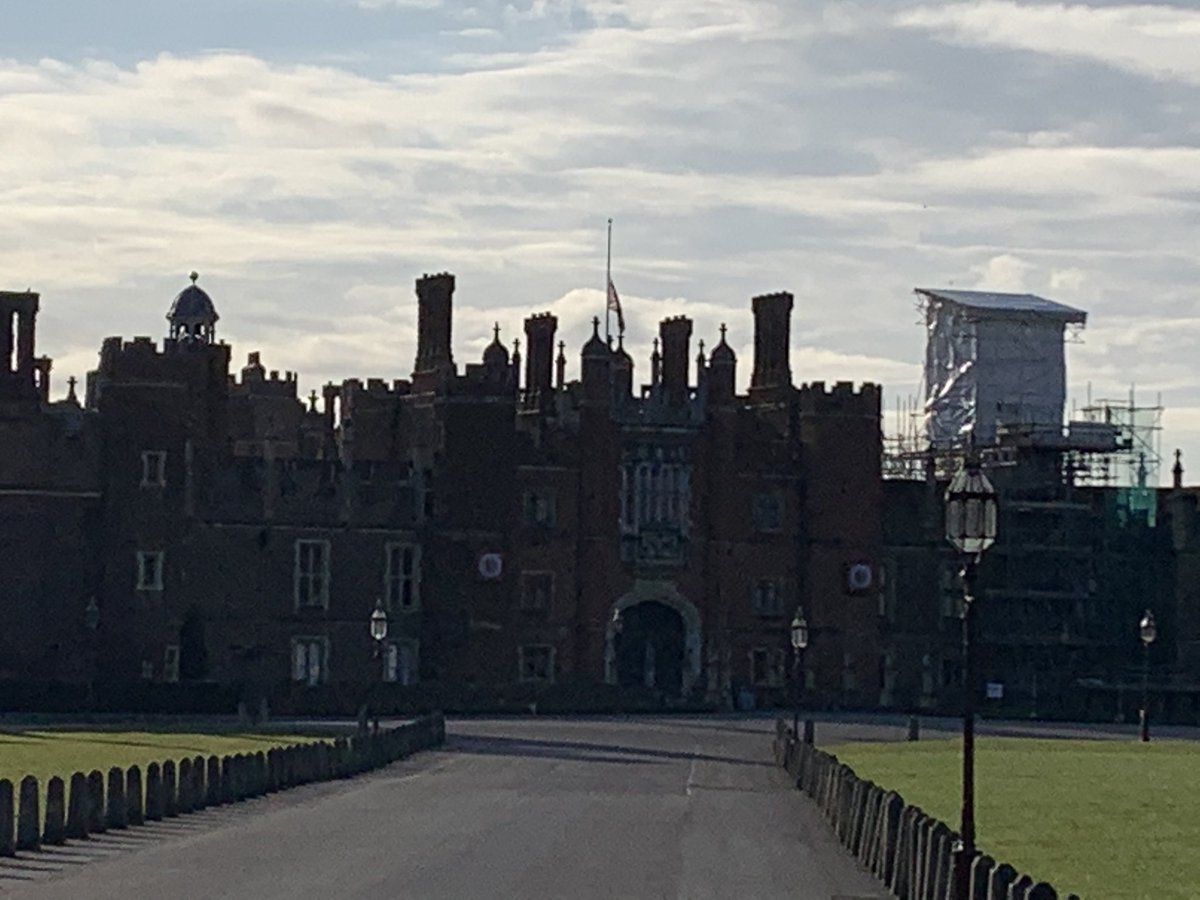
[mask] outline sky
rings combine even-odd
[[[54,394],[93,367],[105,335],[162,337],[169,303],[195,269],[221,314],[217,335],[233,345],[235,367],[259,349],[268,368],[299,371],[301,391],[350,377],[407,378],[415,355],[415,279],[427,271],[456,273],[455,361],[477,361],[497,321],[510,342],[528,313],[554,311],[573,371],[603,301],[606,219],[614,219],[612,271],[628,320],[627,344],[643,381],[658,320],[685,313],[711,349],[724,321],[745,382],[752,358],[751,296],[785,289],[795,294],[792,367],[797,382],[882,382],[888,432],[898,428],[895,407],[920,394],[924,331],[912,288],[933,286],[1033,292],[1089,311],[1088,329],[1067,350],[1069,398],[1163,401],[1164,474],[1175,446],[1200,474],[1200,240],[1200,10],[1192,0],[1148,4],[777,0],[109,0],[4,0],[0,16],[0,289],[40,291],[38,352],[54,357]]]

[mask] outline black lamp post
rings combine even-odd
[[[368,698],[373,690],[376,677],[382,677],[378,668],[382,653],[383,643],[388,634],[389,622],[387,612],[384,607],[382,599],[378,599],[369,619],[369,634],[373,641],[373,652],[372,656],[376,670],[375,675],[368,681]],[[362,727],[365,727],[368,702],[364,704],[364,713],[362,717]],[[376,731],[378,728],[378,720],[376,716]]]
[[[1139,624],[1139,633],[1143,648],[1142,692],[1140,716],[1140,736],[1142,742],[1150,742],[1149,728],[1148,688],[1149,666],[1149,654],[1150,646],[1155,640],[1157,636],[1157,631],[1155,619],[1151,610],[1147,608]]]
[[[791,623],[790,628],[791,645],[793,650],[792,671],[793,697],[794,702],[793,719],[793,736],[799,741],[799,732],[798,727],[802,685],[801,679],[802,675],[801,666],[803,652],[808,645],[809,637],[809,628],[801,606],[797,608]]]
[[[975,853],[974,778],[974,675],[972,649],[976,572],[981,555],[995,542],[997,519],[997,500],[994,488],[981,470],[978,460],[970,456],[952,480],[946,492],[946,539],[965,557],[962,572],[964,590],[962,616],[963,666],[963,721],[962,808],[959,840],[955,865],[955,900],[968,900],[970,893],[970,869]]]

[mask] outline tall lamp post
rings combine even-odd
[[[1155,640],[1157,636],[1157,630],[1154,615],[1150,609],[1146,609],[1144,615],[1139,624],[1139,633],[1143,648],[1142,687],[1142,693],[1140,715],[1140,737],[1142,742],[1150,742],[1149,727],[1148,687],[1149,671],[1149,654],[1150,646]]]
[[[968,900],[970,893],[970,869],[975,853],[974,776],[974,673],[972,649],[975,591],[977,568],[981,556],[995,541],[997,522],[997,500],[995,490],[981,469],[977,459],[970,455],[951,482],[946,493],[946,539],[965,557],[962,572],[964,590],[962,616],[963,663],[962,784],[962,804],[959,845],[955,865],[955,900]]]
[[[362,727],[365,728],[367,718],[366,714],[370,696],[373,691],[376,677],[381,677],[378,667],[382,654],[383,643],[388,634],[389,622],[387,612],[383,604],[382,599],[378,599],[369,619],[369,633],[373,643],[373,650],[372,657],[376,671],[368,683],[368,702],[364,702],[364,713],[362,717]],[[374,719],[378,730],[378,716]]]
[[[797,608],[790,626],[790,635],[793,652],[792,667],[792,677],[794,708],[793,713],[793,735],[797,741],[800,735],[798,726],[802,686],[801,678],[802,674],[801,667],[803,652],[808,645],[809,637],[809,628],[801,606]]]

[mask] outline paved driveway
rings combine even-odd
[[[355,781],[316,785],[273,796],[0,863],[0,889],[13,896],[78,898],[189,897],[289,898],[316,897],[502,898],[877,898],[885,894],[833,840],[822,820],[770,762],[770,720],[738,718],[538,719],[452,721],[446,750],[426,753]]]

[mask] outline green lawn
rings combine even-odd
[[[22,777],[32,774],[38,778],[43,794],[49,778],[57,774],[68,783],[73,772],[107,771],[112,766],[127,767],[136,763],[142,768],[143,778],[147,763],[191,757],[265,751],[274,747],[310,741],[315,738],[294,735],[259,733],[208,734],[176,732],[20,730],[0,730],[0,778],[10,779],[16,789]]]
[[[1060,740],[976,737],[976,841],[984,852],[1054,886],[1062,896],[1072,891],[1085,898],[1109,900],[1200,898],[1200,744],[1166,740],[1143,744],[1134,741]],[[904,799],[957,829],[961,806],[961,743],[956,740],[924,740],[913,743],[857,743],[823,747],[864,777],[901,794]]]

